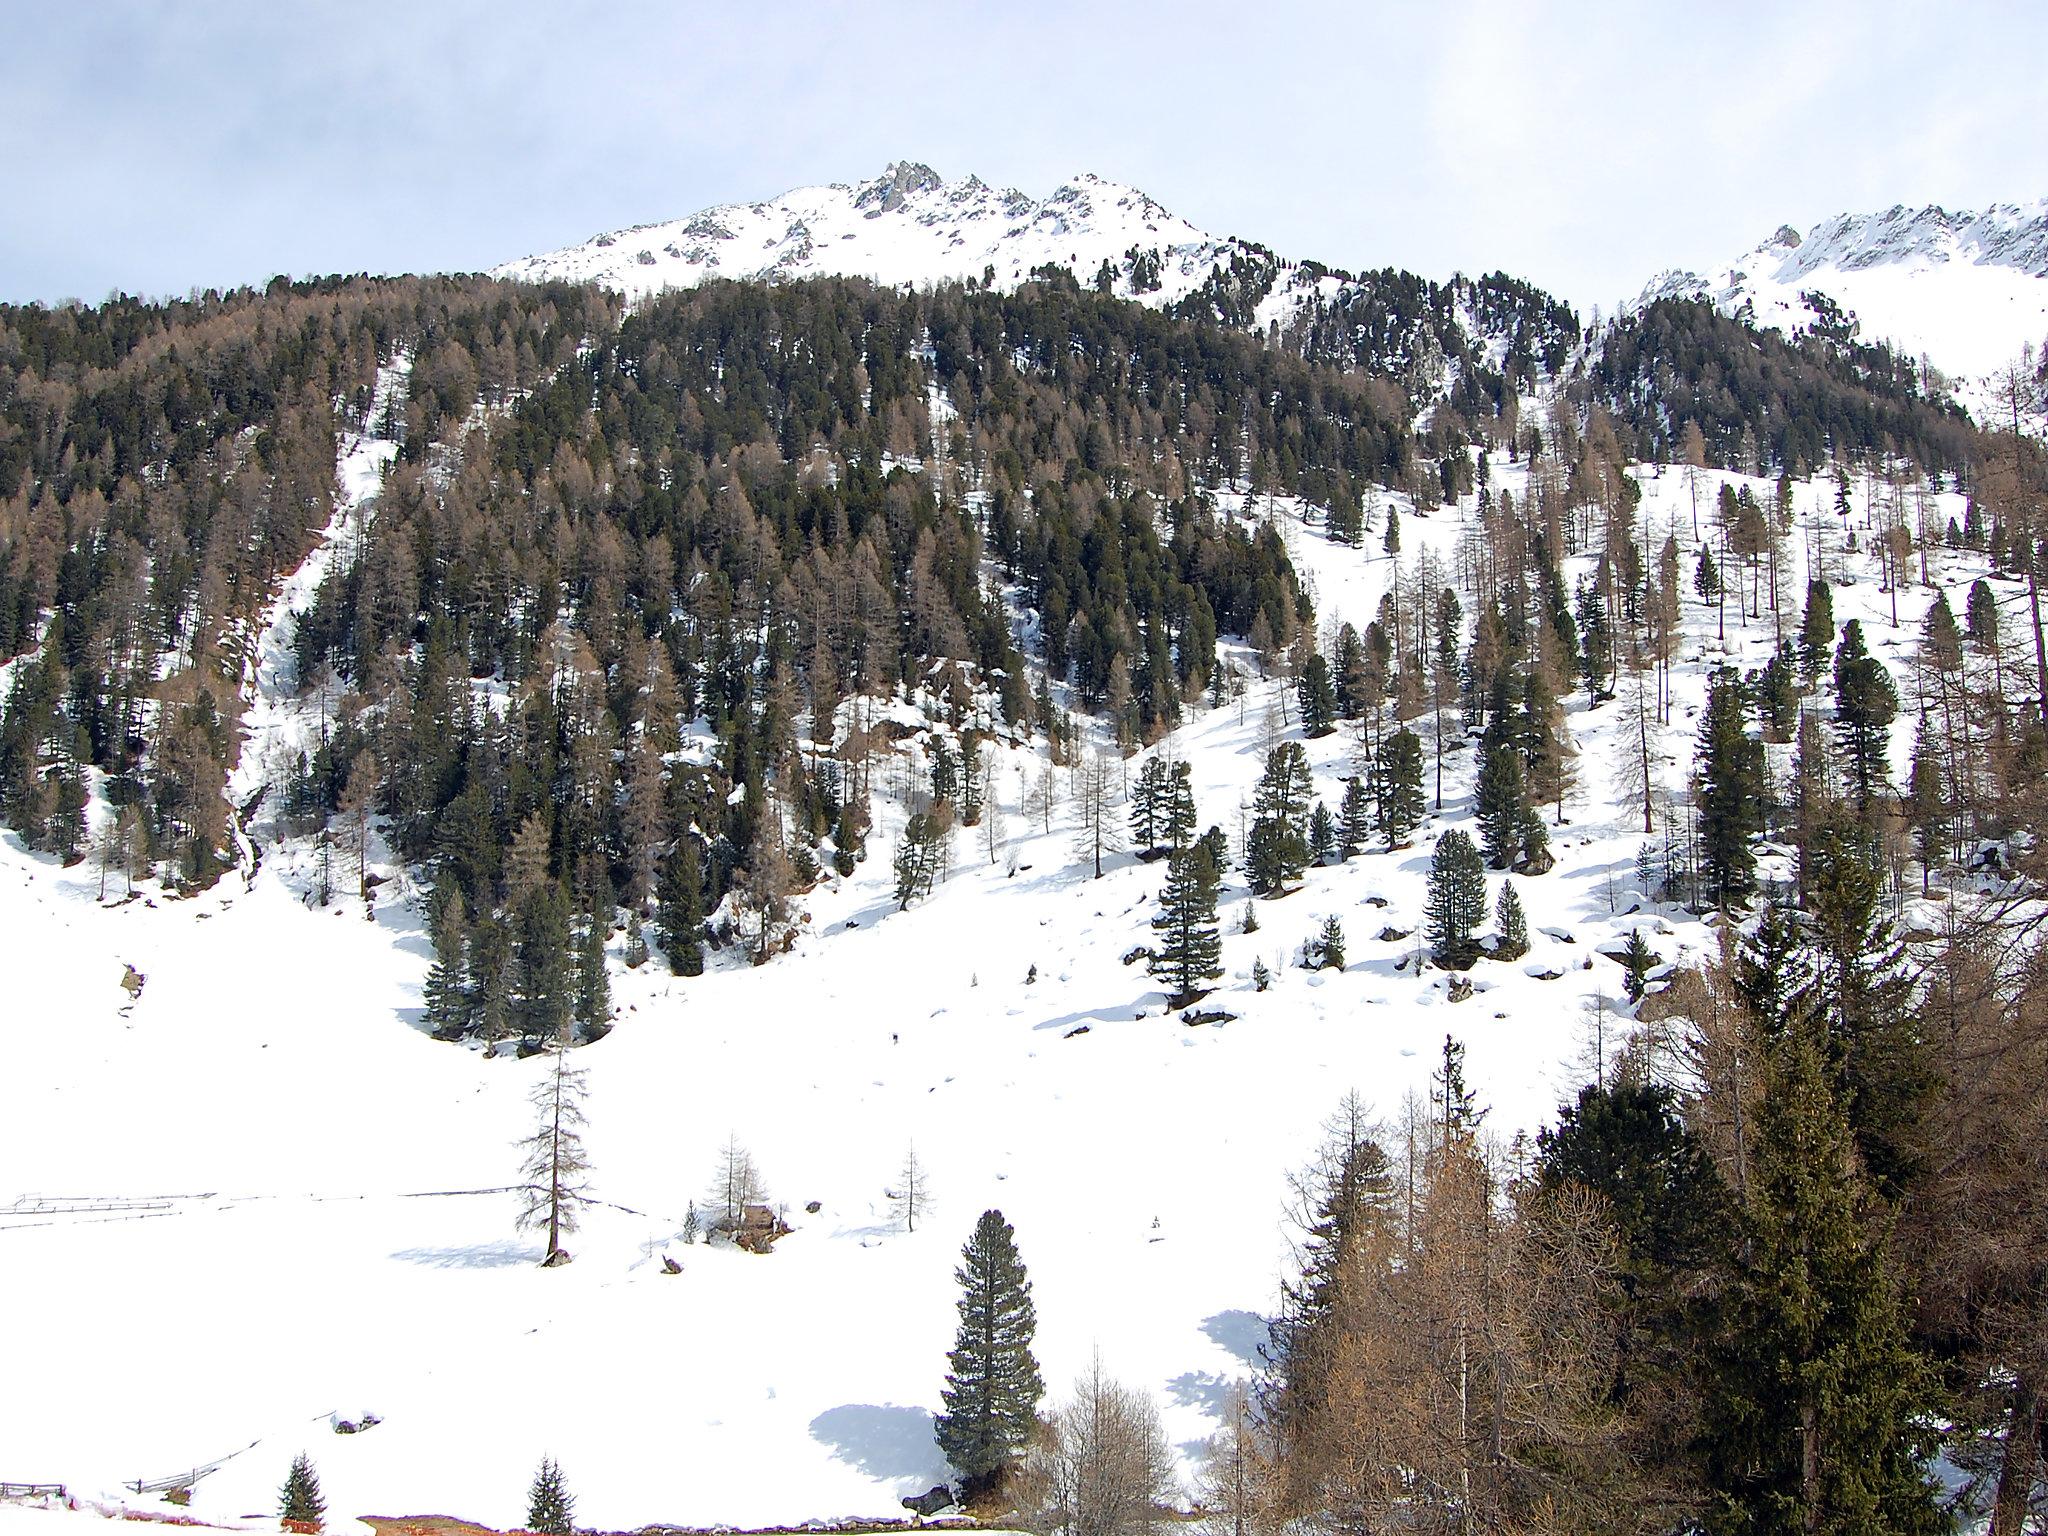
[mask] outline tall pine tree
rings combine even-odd
[[[1014,1230],[997,1209],[982,1214],[965,1248],[955,1279],[961,1287],[958,1330],[942,1395],[943,1411],[935,1423],[938,1446],[963,1479],[963,1498],[975,1498],[995,1491],[1022,1453],[1036,1426],[1036,1407],[1045,1390],[1031,1346],[1036,1321],[1028,1277],[1016,1248]]]

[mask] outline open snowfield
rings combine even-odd
[[[1350,1088],[1394,1122],[1455,1032],[1497,1138],[1540,1125],[1578,1081],[1599,999],[1620,994],[1613,948],[1638,924],[1665,963],[1710,945],[1709,927],[1636,891],[1640,812],[1615,804],[1621,705],[1571,703],[1581,779],[1549,875],[1517,880],[1535,945],[1521,962],[1477,966],[1475,997],[1451,1004],[1442,972],[1414,973],[1415,940],[1377,940],[1381,928],[1416,930],[1434,835],[1470,815],[1470,753],[1448,769],[1444,810],[1406,850],[1318,870],[1241,935],[1242,876],[1225,881],[1225,1025],[1183,1025],[1137,963],[1165,870],[1119,855],[1099,882],[1076,862],[1063,805],[1048,835],[1022,811],[1023,784],[1043,758],[1014,750],[991,785],[1009,835],[996,861],[963,829],[950,875],[927,904],[896,912],[888,860],[902,810],[882,803],[868,862],[812,892],[797,947],[758,970],[721,956],[701,979],[615,969],[616,1030],[574,1058],[586,1070],[595,1194],[569,1267],[543,1271],[539,1237],[514,1231],[511,1183],[544,1060],[496,1060],[430,1040],[418,1025],[428,946],[405,880],[384,887],[373,923],[352,899],[314,909],[289,848],[190,900],[101,898],[90,862],[68,870],[0,840],[5,1007],[0,1009],[0,1265],[6,1270],[8,1391],[0,1395],[0,1479],[63,1481],[78,1495],[162,1507],[120,1486],[205,1466],[190,1512],[210,1520],[270,1516],[290,1457],[311,1452],[333,1516],[441,1512],[516,1527],[540,1456],[561,1461],[585,1526],[778,1522],[885,1513],[946,1474],[930,1432],[955,1321],[953,1267],[976,1215],[995,1205],[1014,1223],[1039,1306],[1038,1356],[1057,1397],[1098,1349],[1112,1374],[1153,1394],[1190,1477],[1230,1383],[1249,1374],[1288,1259],[1288,1177],[1313,1155],[1321,1120]],[[1262,768],[1270,684],[1243,702],[1197,713],[1158,749],[1191,761],[1200,819],[1232,834]],[[763,1257],[681,1241],[684,1214],[736,1134],[797,1229]],[[1801,485],[1797,510],[1859,581],[1836,589],[1836,621],[1859,616],[1903,694],[1926,589],[1899,593],[1899,628],[1864,556],[1842,556],[1831,485]],[[1340,549],[1285,503],[1274,509],[1319,600],[1319,629],[1371,620],[1392,564],[1378,548]],[[1662,772],[1675,789],[1687,774],[1715,616],[1693,600]],[[1691,577],[1689,494],[1679,474],[1643,468],[1650,556],[1674,520]],[[914,1141],[935,1206],[913,1234],[892,1225],[884,1195]],[[1331,912],[1344,921],[1350,962],[1342,974],[1294,969],[1294,953]],[[1404,561],[1427,541],[1448,555],[1466,525],[1455,508],[1422,517],[1403,505]],[[1309,744],[1320,796],[1335,807],[1351,749],[1344,733]],[[1738,629],[1730,601],[1727,659],[1758,666],[1772,640],[1769,618]],[[73,1518],[0,1510],[0,1536],[72,1536]],[[256,762],[291,724],[260,686],[249,726]],[[1935,568],[1956,609],[1982,562],[1941,554]],[[368,1412],[382,1422],[354,1436],[330,1427]],[[131,964],[147,981],[134,1003],[118,984]],[[1272,990],[1252,990],[1254,958],[1273,969]]]

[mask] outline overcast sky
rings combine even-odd
[[[1433,277],[1501,268],[1590,308],[1633,294],[1654,271],[1730,260],[1780,225],[1904,203],[1967,207],[2048,197],[2048,4],[1807,3],[1663,6],[1652,0],[1476,0],[1463,4],[1130,3],[649,3],[259,0],[67,0],[6,7],[0,22],[0,300],[100,299],[114,289],[153,294],[333,271],[466,270],[580,241],[600,231],[820,182],[860,180],[901,158],[1042,195],[1080,169],[1136,185],[1201,227],[1351,268],[1396,264]]]

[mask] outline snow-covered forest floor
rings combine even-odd
[[[306,849],[266,844],[262,863],[189,900],[106,892],[91,861],[69,868],[0,842],[4,1071],[0,1076],[0,1262],[7,1270],[9,1391],[0,1396],[0,1478],[62,1481],[84,1496],[154,1505],[121,1485],[204,1467],[189,1512],[208,1520],[270,1515],[290,1457],[311,1452],[335,1516],[439,1510],[514,1527],[543,1454],[563,1464],[585,1526],[754,1524],[898,1512],[897,1500],[946,1476],[930,1432],[955,1321],[953,1266],[975,1217],[995,1205],[1014,1223],[1039,1310],[1038,1357],[1057,1396],[1099,1350],[1109,1372],[1155,1396],[1189,1482],[1232,1384],[1249,1376],[1289,1258],[1289,1177],[1314,1155],[1321,1119],[1352,1089],[1394,1124],[1456,1034],[1498,1143],[1538,1128],[1627,1024],[1614,950],[1639,926],[1662,964],[1695,958],[1715,942],[1710,925],[1638,889],[1641,814],[1623,793],[1624,703],[1588,710],[1583,690],[1570,700],[1578,782],[1552,835],[1557,868],[1517,882],[1534,944],[1521,961],[1477,965],[1474,997],[1451,1003],[1443,971],[1416,972],[1417,931],[1434,836],[1471,817],[1472,753],[1450,760],[1444,804],[1407,849],[1317,870],[1242,935],[1243,874],[1225,878],[1223,1024],[1184,1025],[1129,950],[1147,942],[1165,867],[1118,855],[1099,881],[1078,860],[1064,803],[1047,830],[1024,806],[1044,754],[1009,748],[990,783],[1006,834],[992,861],[978,830],[958,832],[951,871],[928,902],[896,911],[889,856],[904,815],[882,770],[870,858],[810,892],[794,950],[754,969],[728,953],[698,979],[614,966],[615,1030],[584,1051],[595,1195],[567,1268],[540,1269],[541,1238],[515,1232],[513,1182],[542,1060],[493,1059],[431,1040],[419,1025],[428,943],[405,881],[385,886],[371,923],[352,896],[309,906]],[[1709,667],[1762,665],[1774,638],[1770,616],[1726,625],[1693,597],[1692,489],[1682,471],[1642,466],[1646,557],[1676,528],[1688,595],[1673,717],[1659,744],[1664,789],[1682,797]],[[1864,527],[1863,487],[1846,521],[1828,481],[1795,486],[1791,625],[1817,540],[1836,573],[1835,622],[1858,617],[1905,698],[1927,587],[1880,592]],[[1200,819],[1239,837],[1282,683],[1191,716],[1154,749],[1190,762]],[[1275,517],[1317,598],[1319,633],[1371,620],[1394,567],[1374,532],[1362,550],[1329,543],[1311,509],[1256,500],[1246,515]],[[683,1220],[736,1136],[796,1228],[767,1257],[682,1241]],[[1423,515],[1401,502],[1404,567],[1432,546],[1450,571],[1470,501]],[[884,1198],[913,1143],[931,1184],[929,1218],[900,1231]],[[1335,810],[1352,745],[1344,732],[1308,744],[1319,796]],[[1350,955],[1341,974],[1292,963],[1329,914],[1342,918]],[[1959,616],[1983,558],[1937,550],[1931,567]],[[248,763],[285,738],[276,687],[257,687]],[[1913,725],[1902,707],[1893,776],[1902,781]],[[1721,480],[1709,470],[1697,485],[1703,529]],[[1499,461],[1493,480],[1521,494],[1520,467]]]

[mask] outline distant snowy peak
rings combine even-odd
[[[1957,384],[1960,397],[1975,407],[1985,378],[2018,354],[2024,343],[2039,347],[2048,333],[2048,199],[1957,214],[1935,206],[1831,217],[1803,235],[1788,225],[1720,271],[1707,275],[1673,271],[1653,279],[1637,302],[1639,306],[1670,296],[1710,301],[1723,311],[1790,334],[1813,325],[1819,313],[1803,295],[1821,294],[1857,321],[1864,340],[1886,340],[1911,357],[1924,356]]]
[[[603,234],[581,245],[508,263],[494,273],[509,278],[594,281],[636,297],[664,289],[695,286],[709,278],[786,279],[825,275],[865,276],[884,283],[934,283],[992,276],[998,287],[1014,287],[1047,262],[1069,268],[1087,282],[1107,259],[1118,272],[1118,290],[1169,303],[1199,286],[1239,243],[1209,236],[1135,189],[1088,174],[1078,175],[1042,199],[988,185],[973,175],[949,182],[923,163],[899,162],[869,181],[797,189],[769,201],[717,207],[677,220]],[[1132,252],[1158,258],[1134,264]]]

